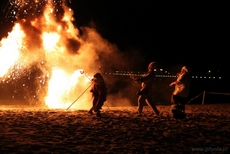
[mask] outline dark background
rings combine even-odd
[[[135,1],[127,0],[121,1],[113,0],[109,1],[103,0],[85,0],[83,1],[72,1],[72,7],[75,11],[76,25],[80,27],[89,25],[93,21],[96,25],[96,27],[100,34],[111,42],[117,44],[121,51],[126,52],[130,52],[137,49],[144,54],[147,61],[156,60],[165,64],[173,64],[182,63],[190,66],[193,70],[214,69],[219,69],[223,71],[228,68],[227,66],[229,62],[228,57],[229,45],[228,47],[229,37],[229,21],[228,23],[229,13],[228,8],[230,4],[214,1],[163,1],[159,0],[153,1]]]

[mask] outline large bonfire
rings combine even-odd
[[[13,93],[11,94],[12,98],[23,89],[23,92],[19,94],[31,102],[34,102],[39,105],[44,105],[50,108],[67,108],[78,96],[86,88],[91,84],[90,79],[92,75],[100,70],[100,64],[98,60],[101,56],[111,54],[116,47],[105,40],[97,33],[95,29],[83,27],[81,36],[79,30],[73,24],[73,10],[67,5],[71,1],[61,0],[11,0],[8,7],[10,11],[9,10],[7,16],[14,16],[15,18],[14,24],[11,32],[8,33],[7,37],[3,38],[0,43],[0,72],[1,84],[16,84],[18,88],[15,88]],[[74,104],[73,108],[82,109],[91,106],[90,95],[83,95],[78,103]],[[88,74],[83,74],[82,68]],[[18,83],[19,79],[21,83]]]

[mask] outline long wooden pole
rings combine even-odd
[[[92,83],[88,86],[90,87],[88,87],[81,93],[77,99],[73,101],[73,103],[65,110],[68,110],[80,97],[90,88],[93,83]]]

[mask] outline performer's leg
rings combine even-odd
[[[187,102],[187,98],[185,97],[181,97],[181,103],[182,109],[185,113],[185,106]]]
[[[145,96],[141,95],[138,97],[138,114],[141,114],[144,106],[145,100]]]
[[[89,114],[93,114],[93,108],[92,106],[88,112]]]
[[[93,114],[93,111],[95,111],[95,107],[97,100],[95,97],[93,99],[92,106],[88,112],[88,113]]]
[[[156,115],[159,115],[160,112],[158,110],[150,97],[146,97],[146,99],[145,99],[148,106],[154,111]]]

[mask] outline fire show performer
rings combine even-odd
[[[141,115],[142,113],[143,108],[145,103],[146,102],[149,107],[154,111],[156,115],[159,115],[159,112],[152,100],[150,92],[151,92],[153,83],[154,83],[155,77],[154,70],[157,66],[157,64],[154,60],[154,62],[149,63],[148,67],[148,71],[144,74],[143,75],[136,78],[131,76],[136,82],[141,82],[141,88],[137,94],[139,95],[138,100],[138,112],[137,110],[138,115]]]
[[[106,102],[107,92],[107,88],[103,78],[101,74],[100,73],[96,73],[93,77],[92,81],[93,83],[92,89],[89,91],[92,92],[93,100],[92,107],[89,111],[90,114],[93,114],[93,111],[96,112],[96,116],[101,117],[100,110],[104,104],[105,100]]]
[[[171,83],[169,86],[171,86],[175,85],[175,88],[172,94],[171,99],[172,107],[171,105],[171,110],[175,118],[184,118],[186,116],[185,113],[185,105],[187,102],[187,98],[189,94],[189,88],[191,80],[191,77],[188,68],[185,66],[184,66],[180,69],[182,70],[178,73],[177,74],[177,80]]]

